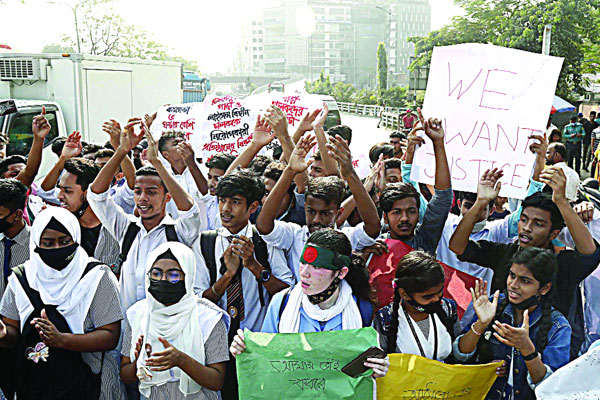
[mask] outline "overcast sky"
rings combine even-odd
[[[221,71],[225,72],[231,69],[240,41],[241,25],[252,18],[258,16],[261,8],[279,3],[279,0],[223,0],[219,1],[203,0],[198,1],[180,0],[119,0],[115,9],[128,23],[137,25],[154,35],[153,39],[171,48],[171,54],[197,61],[203,72]],[[6,44],[19,51],[26,52],[40,52],[46,44],[58,43],[63,34],[74,34],[73,13],[66,5],[50,4],[42,0],[25,0],[24,4],[17,0],[5,0],[6,4],[0,7],[0,44]],[[449,22],[450,18],[460,13],[461,9],[453,4],[451,0],[429,0],[432,7],[432,29],[437,29]],[[60,3],[76,4],[77,0],[55,0]]]

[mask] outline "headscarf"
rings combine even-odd
[[[196,259],[194,253],[189,247],[177,242],[165,242],[156,248],[147,259],[146,272],[150,270],[156,261],[161,255],[170,250],[175,257],[185,275],[185,283],[186,293],[177,304],[166,306],[159,302],[148,292],[150,281],[148,274],[145,274],[145,280],[146,298],[137,303],[127,311],[128,320],[132,322],[132,338],[130,357],[135,360],[135,346],[140,334],[145,336],[137,363],[138,370],[144,370],[147,356],[145,351],[146,343],[150,344],[153,352],[163,351],[164,347],[157,337],[162,337],[179,350],[185,353],[201,364],[205,364],[204,342],[216,324],[221,318],[225,318],[227,325],[229,321],[224,312],[211,303],[198,297],[193,290],[196,273]],[[152,377],[147,381],[140,381],[139,390],[146,397],[150,397],[152,387],[166,383],[172,378],[169,371],[151,371]],[[201,391],[201,386],[179,368],[173,368],[174,377],[179,379],[179,389],[183,394],[188,395]],[[201,327],[199,321],[200,312],[207,319],[206,324],[211,330],[206,330]]]
[[[105,272],[102,268],[95,268],[82,277],[84,270],[89,263],[96,260],[88,256],[87,252],[81,247],[81,232],[79,222],[73,214],[65,209],[57,207],[49,207],[37,216],[31,228],[30,243],[30,259],[24,264],[27,280],[31,288],[39,292],[42,302],[48,305],[56,305],[58,311],[66,320],[72,332],[78,334],[84,334],[84,322],[99,283]],[[79,244],[71,261],[65,268],[59,271],[46,265],[35,250],[39,246],[42,234],[52,219],[60,222],[72,237],[74,242]],[[33,310],[33,306],[13,273],[9,278],[10,284],[14,290],[22,328],[27,319]]]

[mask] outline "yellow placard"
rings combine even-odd
[[[386,376],[377,380],[377,400],[406,399],[455,399],[483,400],[497,377],[496,370],[501,364],[501,362],[479,365],[455,365],[447,364],[410,354],[390,354],[390,367]]]

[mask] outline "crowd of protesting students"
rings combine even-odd
[[[408,136],[393,131],[389,143],[376,143],[370,151],[371,173],[362,181],[354,169],[349,145],[353,135],[369,135],[340,125],[324,130],[327,107],[307,114],[291,133],[284,112],[273,106],[257,119],[250,144],[237,157],[219,153],[208,160],[204,176],[193,150],[181,132],[169,131],[157,140],[148,131],[156,115],[130,119],[125,125],[113,120],[104,123],[107,144],[83,143],[78,131],[51,144],[58,160],[39,186],[34,184],[50,126],[43,113],[33,118],[33,143],[28,157],[10,156],[0,161],[0,257],[3,267],[0,273],[0,388],[7,399],[36,399],[234,399],[238,397],[235,357],[246,351],[244,328],[254,332],[287,333],[319,332],[374,327],[384,352],[414,354],[451,364],[479,364],[503,360],[487,399],[533,399],[536,386],[587,350],[595,339],[584,317],[582,302],[599,301],[593,297],[582,299],[581,284],[600,264],[594,206],[567,194],[568,178],[556,164],[546,136],[533,136],[530,149],[536,156],[527,196],[513,211],[506,209],[507,199],[498,197],[503,171],[494,169],[483,172],[476,193],[453,192],[441,121],[418,114]],[[387,239],[402,241],[414,249],[397,264],[391,302],[379,308],[366,265],[370,257],[388,252]],[[455,300],[443,298],[445,274],[438,260],[477,278],[469,308],[460,320]],[[436,168],[433,188],[410,180],[415,149],[426,141],[432,141]],[[385,376],[390,364],[388,357],[366,359],[374,380]],[[275,159],[259,153],[277,137],[282,147]]]

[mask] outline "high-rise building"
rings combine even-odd
[[[370,0],[282,0],[280,5],[263,10],[262,26],[260,25],[261,36],[255,36],[255,31],[244,30],[243,58],[246,72],[285,73],[302,73],[309,79],[316,79],[322,70],[334,82],[340,81],[352,83],[360,87],[373,86],[375,82],[377,61],[376,54],[379,42],[385,42],[388,55],[388,79],[391,84],[406,83],[407,68],[410,56],[414,54],[414,46],[405,41],[412,36],[423,36],[429,34],[431,22],[429,0],[382,0],[379,5]],[[257,62],[263,67],[257,69]]]
[[[260,74],[265,72],[264,55],[264,35],[263,18],[253,20],[242,26],[242,43],[239,56],[238,64],[235,68],[240,72],[250,74]]]

